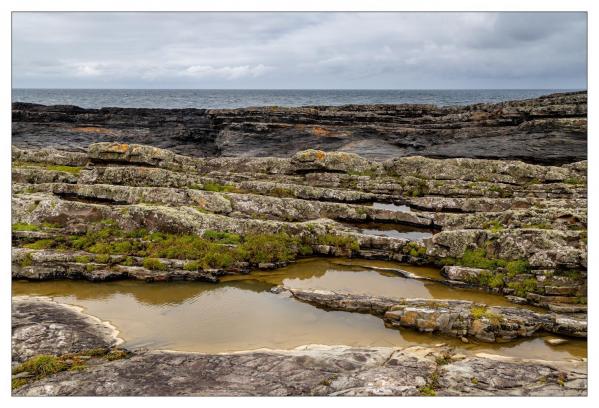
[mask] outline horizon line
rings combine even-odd
[[[427,91],[452,90],[539,90],[588,90],[588,87],[582,88],[87,88],[89,87],[82,88],[72,87],[68,88],[58,87],[53,87],[49,88],[43,87],[12,87],[11,90],[192,90],[235,91],[245,90],[252,91],[277,90],[287,91],[304,90],[324,91],[329,90],[367,91],[406,91],[410,90]]]

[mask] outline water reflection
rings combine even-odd
[[[372,205],[373,208],[399,212],[411,212],[411,208],[406,205],[399,205],[386,203],[374,202]]]
[[[383,322],[374,316],[334,311],[326,311],[268,291],[273,285],[284,284],[295,287],[339,290],[388,296],[467,299],[497,305],[510,304],[502,297],[475,291],[448,288],[438,283],[402,278],[393,273],[393,269],[402,268],[423,276],[438,277],[438,269],[404,266],[393,262],[322,258],[301,261],[276,271],[262,271],[243,276],[228,276],[219,284],[192,282],[148,283],[136,281],[93,283],[83,281],[13,282],[13,295],[39,295],[50,296],[61,302],[78,305],[102,319],[111,321],[120,331],[128,347],[164,348],[189,351],[219,352],[262,348],[287,349],[310,343],[362,346],[400,346],[446,342],[467,351],[481,351],[537,358],[561,358],[586,355],[586,341],[573,341],[560,347],[549,347],[541,338],[499,345],[479,344],[464,344],[453,338],[447,338],[405,330],[399,331],[385,328]]]
[[[401,238],[415,241],[429,238],[433,235],[433,231],[427,228],[389,223],[349,223],[345,226],[358,230],[360,233],[368,235],[385,236],[395,238]]]

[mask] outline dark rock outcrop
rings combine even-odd
[[[551,95],[528,100],[454,107],[439,107],[431,105],[378,105],[312,106],[296,108],[267,107],[234,109],[151,109],[117,108],[87,109],[65,105],[48,106],[25,103],[13,103],[13,144],[22,147],[53,147],[63,149],[85,149],[90,144],[101,141],[146,144],[193,156],[286,156],[308,149],[350,152],[377,159],[415,155],[442,158],[460,157],[521,160],[533,163],[556,164],[585,160],[587,156],[587,132],[586,128],[587,100],[586,91]]]

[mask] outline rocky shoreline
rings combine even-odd
[[[371,159],[384,159],[407,156],[423,156],[437,158],[477,158],[511,160],[521,160],[532,163],[557,165],[587,159],[586,130],[587,92],[574,92],[549,95],[534,99],[499,103],[448,107],[429,105],[375,105],[315,106],[288,108],[274,106],[236,109],[163,109],[117,108],[85,109],[75,106],[48,106],[17,102],[12,105],[12,143],[20,147],[74,149],[85,150],[89,144],[105,141],[151,145],[191,156],[262,157],[272,156],[285,157],[307,149],[352,152]]]
[[[443,108],[417,105],[239,109],[233,110],[87,109],[13,103],[12,194],[12,279],[26,280],[82,279],[97,282],[128,279],[147,281],[201,281],[213,283],[260,270],[266,273],[308,257],[338,257],[393,261],[404,264],[395,268],[371,268],[405,278],[504,296],[513,306],[493,306],[467,300],[402,298],[279,286],[272,291],[322,309],[371,314],[382,319],[386,327],[460,338],[465,342],[509,342],[546,333],[572,338],[587,339],[587,213],[586,92],[580,92],[498,104]],[[265,350],[220,354],[208,354],[120,349],[116,329],[71,307],[38,297],[13,297],[13,388],[16,395],[586,395],[586,361],[536,361],[486,355],[465,355],[457,347],[360,348],[344,346],[310,346],[288,351]],[[433,268],[434,274],[422,276],[404,269],[411,265]],[[41,360],[54,368],[51,376],[33,372]]]
[[[235,353],[211,354],[134,350],[117,354],[113,351],[98,353],[98,349],[114,347],[118,339],[110,327],[68,306],[40,298],[21,297],[13,299],[13,343],[21,344],[20,335],[35,330],[37,341],[14,350],[13,395],[29,396],[50,395],[110,396],[155,395],[224,395],[231,396],[336,395],[340,396],[363,395],[436,395],[440,396],[465,395],[479,396],[492,395],[583,396],[587,394],[587,361],[548,361],[517,359],[484,354],[464,355],[442,344],[433,347],[383,348],[352,348],[344,346],[306,346],[287,351],[261,350]],[[23,367],[30,369],[25,357],[42,352],[64,365],[51,375],[23,371]],[[82,344],[95,347],[93,352],[82,348]],[[96,334],[93,342],[80,340]],[[65,343],[64,338],[77,340]]]
[[[502,294],[517,303],[528,303],[561,311],[582,312],[586,311],[586,161],[560,166],[542,166],[515,162],[462,159],[399,158],[382,162],[370,161],[349,153],[300,152],[291,158],[192,158],[149,146],[100,143],[91,145],[88,153],[13,148],[13,277],[29,279],[78,278],[93,280],[135,278],[151,281],[177,279],[218,281],[219,275],[279,267],[303,255],[340,256],[395,260],[403,263],[437,265],[444,268],[438,280],[449,285],[475,287]],[[366,232],[352,225],[357,222],[429,231],[430,238],[411,240],[408,234],[392,236]],[[168,247],[183,247],[179,252],[168,251]]]

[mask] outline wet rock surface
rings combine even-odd
[[[522,337],[530,337],[543,332],[586,338],[587,334],[587,326],[586,315],[569,316],[557,314],[537,313],[526,309],[514,307],[489,306],[464,300],[414,299],[381,297],[320,290],[301,289],[282,287],[282,291],[287,291],[296,299],[325,309],[372,314],[382,318],[389,327],[408,328],[423,332],[438,333],[455,337],[471,337],[482,342],[500,342],[513,340]]]
[[[114,327],[92,316],[82,313],[80,309],[75,307],[57,303],[47,298],[33,297],[12,297],[12,362],[21,362],[38,354],[61,354],[74,353],[89,349],[113,347],[121,342]]]
[[[586,92],[547,95],[534,99],[493,104],[480,104],[458,107],[439,107],[431,105],[379,105],[315,106],[293,108],[271,107],[233,109],[151,109],[117,108],[85,109],[74,106],[48,106],[25,103],[12,103],[12,136],[14,144],[21,147],[51,147],[68,150],[85,149],[91,144],[102,141],[151,145],[194,156],[272,156],[285,157],[307,149],[335,150],[378,159],[415,155],[441,158],[460,157],[522,160],[533,163],[562,164],[586,159],[586,129],[587,97]]]
[[[442,345],[434,347],[382,348],[354,348],[342,346],[305,346],[289,351],[276,351],[262,350],[225,354],[207,354],[160,351],[135,351],[126,358],[92,365],[76,371],[66,371],[32,381],[13,390],[13,395],[24,396],[49,395],[199,395],[343,395],[573,395],[587,395],[587,367],[584,361],[564,361],[558,362],[525,360],[488,355],[463,356]],[[16,304],[33,312],[41,308],[46,316],[42,324],[51,327],[53,318],[60,320],[65,310],[72,310],[56,303],[29,298],[26,302],[17,299]],[[77,324],[77,319],[69,319],[73,324],[68,328],[76,334],[89,328]],[[55,349],[44,348],[33,352],[64,352],[54,341]],[[12,317],[19,324],[25,318],[21,313]],[[58,331],[48,331],[50,339],[58,335]],[[78,312],[81,320],[91,318]],[[13,342],[21,340],[13,333]],[[94,330],[103,330],[99,325]]]

